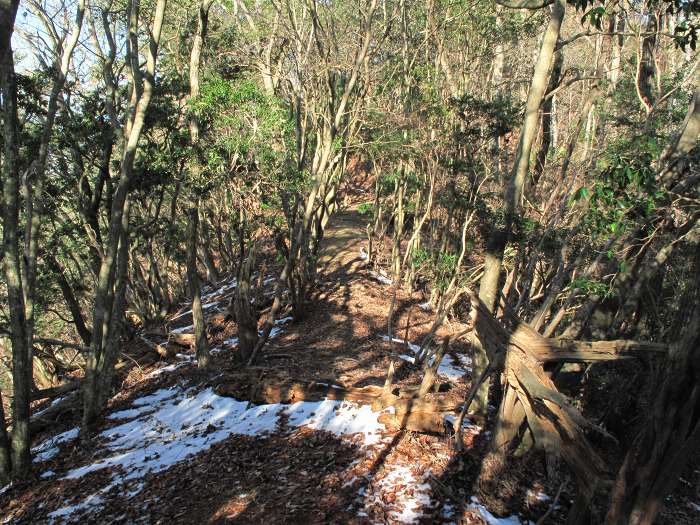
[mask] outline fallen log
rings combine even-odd
[[[172,332],[168,334],[168,343],[174,343],[181,346],[186,347],[190,347],[194,345],[195,341],[195,335],[192,333],[172,333]]]
[[[300,401],[343,400],[354,401],[371,404],[373,410],[379,411],[391,408],[393,410],[382,415],[383,420],[391,423],[390,427],[403,428],[420,432],[444,432],[444,417],[449,414],[454,414],[459,404],[442,399],[421,399],[416,396],[416,387],[405,392],[401,390],[396,394],[380,386],[346,387],[323,382],[295,379],[274,372],[265,376],[263,371],[263,377],[254,379],[252,374],[241,373],[226,377],[225,383],[220,383],[213,388],[218,395],[248,400],[257,404],[271,404],[275,403],[288,404]]]
[[[553,338],[546,340],[550,348],[547,352],[541,352],[537,354],[538,359],[544,362],[566,361],[571,362],[587,362],[632,359],[653,355],[667,355],[669,349],[668,345],[657,343],[626,340],[598,341],[580,341]]]
[[[32,392],[31,399],[33,401],[44,399],[51,399],[78,389],[81,385],[81,381],[74,381],[43,389]]]

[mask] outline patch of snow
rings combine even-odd
[[[58,446],[73,440],[78,436],[79,430],[78,428],[74,428],[46,440],[37,446],[32,448],[31,452],[34,462],[42,462],[51,459],[58,454],[60,450]]]
[[[40,474],[40,478],[47,478],[51,477],[55,475],[55,472],[51,470],[48,470]]]
[[[502,518],[497,517],[488,511],[488,509],[479,502],[478,498],[471,496],[471,503],[467,508],[467,510],[478,512],[488,525],[522,525],[523,521],[516,516],[510,516]],[[532,525],[534,522],[528,521],[524,523]]]
[[[438,374],[445,376],[451,380],[457,380],[463,377],[469,369],[469,367],[464,367],[449,354],[445,354],[438,368]]]
[[[234,277],[231,281],[226,282],[216,290],[208,293],[202,296],[201,299],[203,301],[207,300],[213,297],[219,296],[224,294],[228,291],[237,288],[237,281]]]
[[[77,504],[64,507],[61,508],[48,514],[48,516],[52,521],[58,518],[66,518],[78,512],[97,507],[103,506],[104,500],[97,492],[89,496]]]
[[[189,325],[183,327],[171,330],[170,329],[170,333],[175,334],[179,334],[193,331],[193,325]]]
[[[458,380],[471,370],[471,359],[465,356],[458,356],[456,360],[451,354],[445,354],[438,368],[438,374],[442,375],[451,380]],[[420,346],[399,338],[390,338],[387,334],[379,335],[383,341],[391,341],[405,345],[412,351],[414,355],[400,354],[400,358],[410,363],[415,363],[415,356],[420,350]]]
[[[34,414],[33,413],[33,417],[38,416],[42,414],[48,410],[51,407],[62,401],[68,397],[69,396],[62,396],[54,399],[48,404],[43,408]]]
[[[386,507],[387,495],[394,495],[395,497],[387,514],[395,521],[406,524],[414,524],[424,517],[424,510],[432,505],[431,486],[426,482],[431,473],[429,469],[424,473],[421,479],[417,479],[409,465],[399,464],[384,467],[387,474],[369,491],[364,487],[357,493],[364,498],[366,511],[373,504],[379,504]]]
[[[293,320],[293,317],[289,316],[275,321],[274,325],[270,332],[270,339],[275,337],[284,331],[283,329],[278,326],[288,323]],[[223,341],[223,346],[236,347],[239,343],[239,337],[233,337]],[[210,354],[215,355],[222,353],[227,349],[222,346],[221,347],[217,347],[210,350]],[[258,335],[262,335],[262,331],[260,331]]]
[[[431,306],[430,301],[426,301],[426,302],[418,304],[417,306],[423,310],[426,311],[432,311],[432,307]]]
[[[388,285],[392,285],[393,281],[391,279],[384,275],[380,273],[371,270],[370,274],[371,276],[382,284]]]
[[[471,431],[476,432],[480,432],[482,429],[482,427],[473,423],[466,417],[462,420],[462,429]],[[457,416],[451,414],[444,416],[444,420],[450,423],[453,429],[456,422]]]
[[[12,482],[0,488],[0,495],[4,494],[4,493],[12,487]]]
[[[360,259],[363,260],[369,260],[369,255],[365,249],[363,248],[365,247],[361,247],[360,250]]]
[[[404,345],[408,347],[416,355],[420,350],[420,346],[409,342],[403,339],[397,338],[395,337],[391,338],[385,334],[380,335],[381,339],[385,341],[389,341]],[[413,362],[413,358],[411,358],[411,362]]]
[[[203,313],[219,305],[223,301],[215,301],[208,303],[203,303],[202,307]],[[172,322],[183,317],[192,313],[192,310],[190,309],[170,319],[169,322]]]
[[[531,500],[535,500],[541,502],[546,502],[551,500],[550,496],[540,491],[536,491],[528,490],[527,493],[527,497],[531,499]]]
[[[301,401],[293,404],[283,411],[289,416],[289,424],[295,426],[305,426],[315,429],[328,431],[336,435],[363,434],[363,445],[369,445],[375,444],[381,441],[381,433],[386,427],[377,420],[381,412],[374,412],[369,405],[358,405],[344,401],[330,400],[326,399],[318,402],[307,402]]]
[[[688,505],[689,505],[691,509],[695,510],[696,512],[700,512],[700,504],[692,502],[689,502]]]
[[[197,393],[171,390],[160,391],[136,401],[134,405],[147,406],[151,409],[150,413],[141,412],[135,419],[106,430],[100,434],[107,456],[93,463],[72,470],[66,474],[65,479],[79,478],[88,473],[114,466],[120,467],[124,473],[120,481],[142,478],[146,473],[162,471],[194,454],[203,451],[232,434],[253,435],[263,434],[272,431],[277,424],[279,405],[256,406],[248,409],[248,403],[218,396],[209,388]],[[174,393],[179,395],[173,399]]]
[[[98,435],[100,445],[96,453],[97,460],[70,470],[62,479],[77,479],[89,473],[110,468],[111,480],[107,486],[78,504],[55,511],[52,517],[64,517],[98,504],[98,498],[113,487],[141,479],[149,473],[161,472],[233,435],[265,435],[275,430],[282,415],[288,416],[290,426],[303,426],[331,432],[337,435],[362,434],[362,445],[368,446],[381,441],[381,432],[386,428],[378,420],[380,413],[372,411],[370,405],[359,406],[346,401],[328,400],[316,402],[299,402],[292,405],[271,404],[258,406],[231,398],[216,395],[211,388],[199,391],[174,387],[161,390],[134,400],[131,408],[113,413],[107,417],[113,420],[127,420],[121,424],[105,430]],[[41,445],[47,450],[71,437],[69,433],[65,433]],[[144,488],[138,484],[128,492],[130,498]]]

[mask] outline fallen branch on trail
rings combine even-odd
[[[388,426],[423,432],[444,432],[444,417],[457,411],[458,404],[433,396],[437,399],[421,399],[416,396],[418,389],[409,387],[403,391],[397,388],[392,391],[379,386],[345,387],[324,382],[295,379],[266,368],[256,379],[251,372],[243,372],[227,376],[224,383],[219,383],[214,389],[218,395],[245,399],[256,404],[269,404],[276,403],[289,404],[301,401],[342,400],[355,401],[371,404],[373,410],[383,410],[392,407],[394,412],[382,414],[379,419]]]

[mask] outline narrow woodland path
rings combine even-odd
[[[361,246],[366,245],[367,237],[366,230],[367,218],[358,212],[357,205],[347,209],[343,209],[334,215],[324,234],[319,262],[323,273],[331,273],[341,267],[345,268],[348,273],[357,271],[364,261],[360,256]]]
[[[102,427],[90,446],[82,446],[77,439],[76,421],[57,420],[50,435],[35,442],[35,467],[39,478],[27,489],[9,487],[0,497],[4,518],[8,523],[391,523],[520,523],[516,517],[497,519],[469,495],[469,488],[478,471],[478,462],[452,452],[450,438],[443,433],[416,433],[395,427],[391,410],[375,410],[366,402],[317,398],[298,400],[296,385],[325,385],[330,394],[348,389],[382,387],[390,362],[396,364],[394,387],[403,389],[418,385],[423,373],[413,362],[413,345],[386,341],[386,319],[391,299],[391,287],[373,277],[360,251],[365,239],[365,218],[352,208],[337,213],[323,238],[319,285],[304,321],[281,320],[273,337],[254,368],[243,371],[236,359],[235,325],[223,313],[236,282],[224,281],[203,295],[214,362],[211,374],[202,374],[193,365],[193,355],[184,348],[165,360],[130,372],[112,401]],[[423,298],[398,293],[395,321],[397,339],[415,343],[429,330],[433,315],[416,306]],[[469,361],[461,348],[447,356],[439,369],[440,399],[457,405],[468,387]],[[510,505],[502,510],[530,508],[532,517],[542,514],[547,498],[535,486],[531,494],[510,494]],[[181,336],[191,330],[191,315],[186,311],[175,316],[168,330]],[[469,424],[464,438],[468,448],[479,442],[480,428]],[[263,295],[269,294],[274,279],[268,277]]]

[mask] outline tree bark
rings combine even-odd
[[[107,237],[100,266],[94,298],[91,347],[87,359],[86,374],[83,391],[83,415],[82,428],[83,432],[90,432],[102,407],[100,401],[103,397],[101,390],[104,384],[100,375],[99,364],[109,338],[110,318],[113,308],[117,253],[122,235],[124,217],[128,215],[125,211],[133,173],[133,168],[139,141],[154,88],[156,63],[165,9],[167,0],[157,0],[152,26],[149,32],[149,41],[145,71],[141,71],[138,49],[140,0],[130,0],[127,5],[128,32],[126,58],[131,74],[131,102],[128,113],[130,116],[123,128],[124,148],[121,161],[118,183],[111,200]]]
[[[192,207],[188,211],[187,254],[187,274],[188,284],[192,305],[192,312],[195,340],[195,351],[199,368],[207,368],[210,360],[205,330],[205,325],[201,301],[200,283],[197,268],[198,220],[199,222],[198,212],[197,208]]]
[[[685,320],[680,324],[684,326],[680,341],[672,348],[661,385],[657,392],[646,423],[627,454],[614,486],[611,503],[606,519],[607,525],[652,525],[663,506],[664,498],[673,490],[684,468],[700,448],[700,277],[700,245],[695,245],[695,284],[687,295],[678,315]]]
[[[18,2],[14,0],[1,0],[0,5],[0,94],[2,102],[3,140],[2,188],[3,192],[3,265],[8,297],[12,351],[13,398],[12,409],[13,424],[11,450],[8,450],[4,418],[0,423],[3,429],[0,433],[0,478],[8,478],[11,472],[15,477],[23,477],[31,469],[29,425],[29,407],[31,384],[31,341],[28,337],[25,298],[22,279],[20,249],[18,236],[20,175],[18,164],[18,147],[17,87],[11,42]]]
[[[503,256],[513,224],[519,211],[529,164],[531,150],[537,131],[539,112],[548,82],[550,68],[565,12],[566,4],[565,0],[557,0],[552,6],[549,24],[545,32],[539,54],[535,66],[526,105],[525,117],[521,130],[511,178],[504,195],[505,213],[503,224],[494,226],[486,247],[484,270],[479,289],[479,297],[490,312],[493,312],[497,299]],[[489,381],[484,381],[477,395],[478,404],[483,411],[486,407],[489,388]],[[486,359],[475,359],[474,375],[478,378],[486,367]],[[474,339],[477,343],[474,354],[483,354],[484,350],[478,346],[478,340]]]

